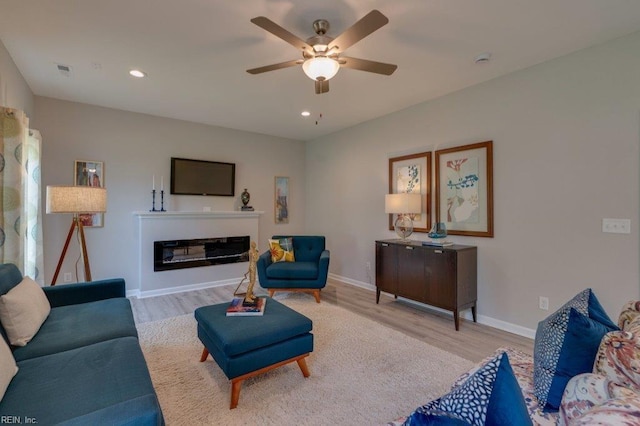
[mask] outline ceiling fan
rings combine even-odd
[[[397,65],[378,62],[363,59],[341,56],[345,50],[388,23],[389,19],[377,10],[373,10],[340,35],[334,38],[325,35],[329,29],[329,21],[322,19],[314,21],[313,26],[316,35],[308,38],[306,42],[264,16],[253,18],[251,22],[278,37],[302,51],[302,59],[294,60],[247,70],[249,74],[258,74],[299,65],[302,65],[303,70],[308,77],[315,81],[315,94],[321,94],[329,91],[329,79],[336,75],[340,67],[348,68],[386,75],[390,75],[397,69]]]

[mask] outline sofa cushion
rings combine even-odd
[[[481,426],[486,425],[532,425],[522,393],[509,362],[508,355],[503,352],[483,365],[464,382],[455,388],[448,394],[423,406],[415,411],[428,410],[440,410],[451,413],[473,425]]]
[[[99,301],[53,308],[49,316],[36,335],[28,345],[14,350],[14,357],[19,361],[72,349],[120,337],[130,336],[137,337],[137,333],[129,300],[125,298],[114,298]]]
[[[0,320],[11,344],[15,346],[25,346],[34,336],[38,331],[49,314],[51,309],[50,305],[41,287],[29,277],[24,277],[24,279],[16,286],[0,297]]]
[[[274,239],[269,239],[269,248],[271,255],[272,261],[273,263],[280,262],[295,262],[295,255],[293,245],[293,239],[290,237],[286,238]]]
[[[534,351],[534,390],[540,404],[545,410],[554,411],[558,410],[566,384],[573,377],[581,373],[591,372],[600,342],[605,334],[618,328],[610,319],[591,290],[585,289],[547,318],[539,323],[535,338]]]
[[[593,373],[599,374],[605,376],[614,382],[636,391],[640,393],[640,339],[638,334],[625,331],[615,331],[606,334],[600,343],[594,363],[593,368]]]
[[[0,404],[0,416],[7,415],[33,418],[40,424],[97,424],[141,424],[140,419],[151,419],[147,424],[162,424],[162,416],[142,352],[136,338],[125,337],[37,358],[18,362],[19,369]],[[94,421],[103,418],[102,422]]]
[[[267,277],[271,279],[304,279],[315,280],[318,276],[319,270],[317,262],[296,262],[290,263],[280,262],[278,263],[273,263],[266,268]]]
[[[3,295],[20,283],[23,279],[22,274],[16,265],[8,263],[6,264],[0,264],[0,295]]]
[[[15,360],[8,345],[4,340],[0,338],[0,399],[1,401],[8,386],[18,370]]]

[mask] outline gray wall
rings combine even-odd
[[[243,188],[248,188],[254,209],[266,211],[260,220],[260,250],[266,250],[268,237],[276,233],[302,233],[305,228],[304,195],[304,145],[296,141],[239,131],[41,97],[35,97],[36,115],[35,125],[43,134],[43,185],[73,185],[73,160],[91,160],[104,161],[105,167],[104,181],[108,194],[108,206],[103,228],[88,228],[86,237],[93,279],[121,276],[127,280],[127,291],[138,288],[135,264],[137,243],[132,212],[150,210],[152,177],[156,175],[156,189],[160,190],[160,177],[164,175],[166,210],[201,211],[206,207],[213,211],[237,210],[240,205],[239,198]],[[236,163],[236,197],[185,196],[168,195],[171,156]],[[71,222],[71,215],[44,215],[45,282],[51,280]],[[275,175],[290,177],[290,224],[275,225],[273,208]],[[72,272],[75,280],[75,262],[78,256],[77,246],[75,242],[66,257],[62,272]],[[83,270],[80,262],[80,279]]]
[[[411,152],[421,152],[488,140],[494,140],[495,238],[450,237],[457,242],[479,246],[479,312],[483,321],[527,334],[549,313],[538,309],[538,296],[548,296],[552,312],[580,290],[591,286],[608,311],[615,319],[623,302],[640,297],[638,267],[640,68],[640,33],[533,67],[363,124],[329,136],[307,143],[307,193],[307,231],[325,233],[332,249],[331,272],[361,285],[375,282],[366,268],[367,261],[374,265],[374,239],[398,237],[387,229],[387,216],[384,212],[384,196],[388,187],[388,158]],[[601,219],[606,218],[631,218],[631,235],[602,234]],[[425,235],[413,234],[416,240]]]
[[[34,109],[34,95],[10,56],[3,43],[0,40],[0,106],[20,109],[26,112],[27,116],[32,117]]]

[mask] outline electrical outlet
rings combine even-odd
[[[630,219],[618,219],[604,218],[602,221],[602,232],[609,233],[630,234],[631,230],[630,229],[631,222]]]
[[[547,311],[549,308],[549,298],[547,297],[540,296],[539,299],[539,309]]]
[[[71,282],[73,278],[72,273],[65,272],[63,276],[63,281],[66,282]]]

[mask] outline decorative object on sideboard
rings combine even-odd
[[[83,220],[80,218],[84,214],[106,213],[107,194],[104,188],[85,186],[47,186],[46,199],[46,213],[69,213],[73,214],[73,218],[59,261],[57,265],[51,285],[55,285],[74,230],[77,228],[78,237],[81,247],[81,255],[84,261],[85,281],[92,281],[89,260],[85,241]]]
[[[492,140],[468,145],[435,151],[436,201],[436,222],[445,222],[449,235],[461,235],[483,237],[493,237],[493,189]]]
[[[241,207],[241,211],[254,211],[254,208],[248,204],[250,200],[250,194],[247,189],[246,187],[241,194],[241,201],[243,205]]]
[[[447,231],[446,226],[444,222],[435,222],[427,235],[429,238],[429,240],[423,242],[423,245],[432,246],[437,246],[441,247],[453,245],[454,244],[446,239],[447,235]]]
[[[421,213],[422,196],[418,193],[402,193],[398,194],[385,194],[385,212],[391,214],[397,214],[397,218],[394,225],[394,228],[397,234],[405,241],[413,232],[413,221],[416,215]]]
[[[422,195],[421,206],[421,213],[417,214],[413,219],[413,232],[428,232],[431,225],[431,152],[423,152],[421,153],[411,154],[393,158],[389,158],[389,189],[388,194],[407,193],[416,193]],[[395,219],[391,213],[389,216],[389,230],[394,230],[394,225]]]
[[[88,160],[76,160],[74,163],[74,186],[105,187],[104,162]],[[83,213],[79,215],[79,219],[84,227],[102,227],[104,217],[102,213],[96,213],[92,214],[88,213]]]

